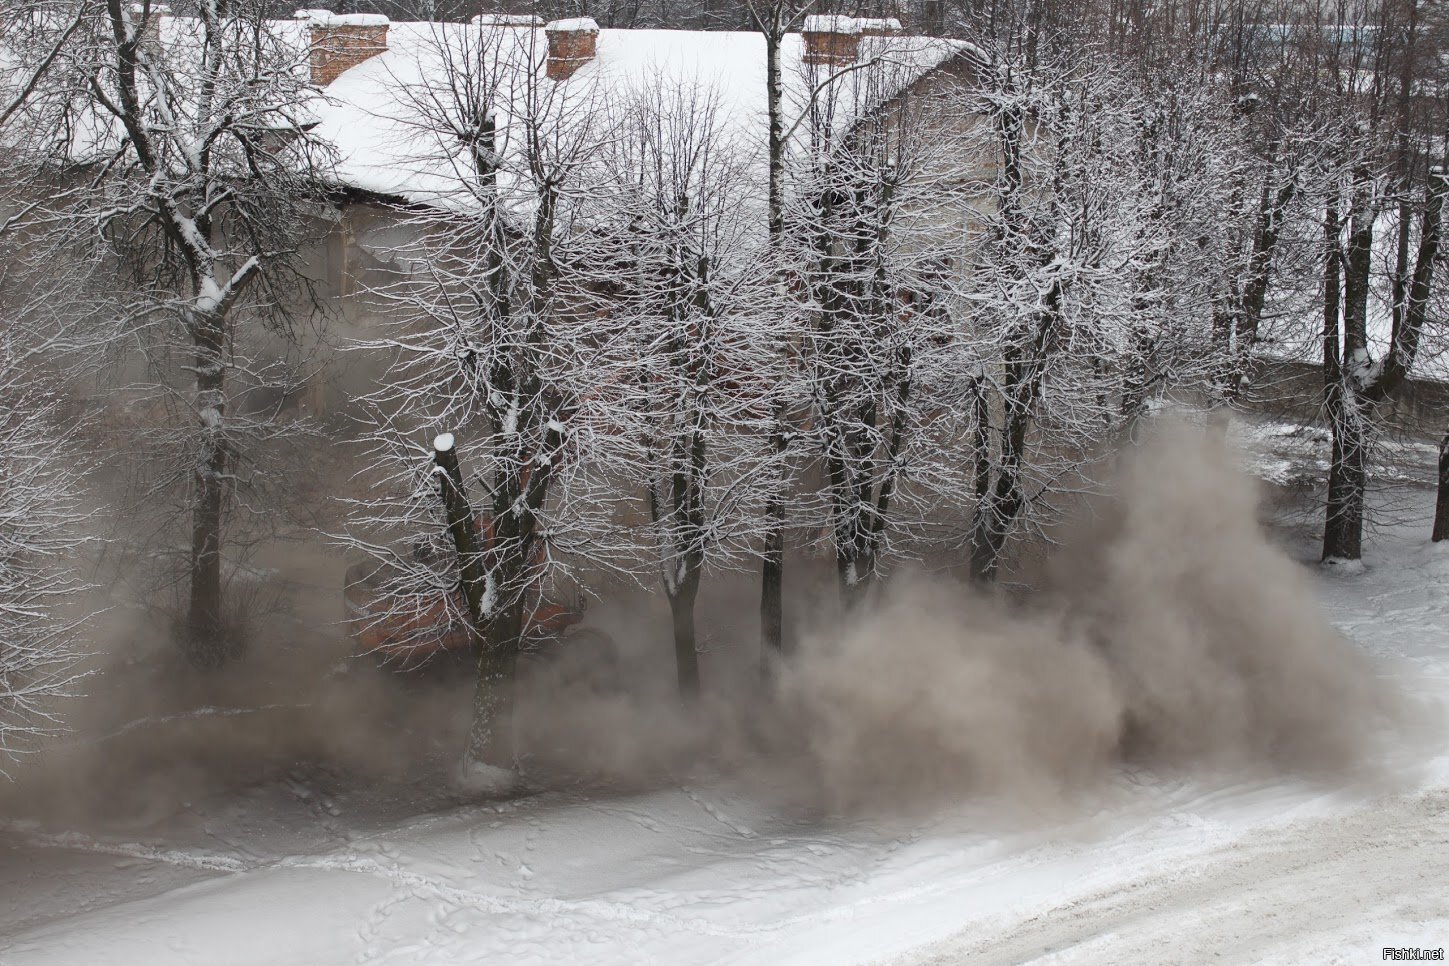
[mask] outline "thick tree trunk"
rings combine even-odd
[[[1028,420],[1025,404],[1008,400],[1006,424],[994,486],[990,484],[989,464],[984,466],[980,463],[981,451],[978,455],[976,486],[979,494],[988,486],[983,499],[979,496],[972,524],[969,545],[971,576],[978,583],[990,583],[995,581],[1006,539],[1025,503],[1022,476],[1022,463],[1025,447]]]
[[[1355,172],[1355,201],[1347,253],[1343,260],[1342,357],[1336,357],[1337,339],[1333,331],[1337,310],[1337,223],[1331,202],[1325,224],[1328,241],[1324,319],[1324,364],[1328,414],[1333,435],[1332,455],[1323,542],[1323,560],[1361,560],[1367,474],[1366,451],[1374,405],[1392,395],[1410,374],[1425,321],[1434,265],[1439,255],[1441,222],[1446,186],[1441,169],[1431,169],[1425,202],[1418,255],[1406,289],[1402,289],[1402,305],[1395,304],[1391,345],[1377,372],[1371,364],[1367,343],[1367,307],[1370,293],[1374,219],[1370,204],[1370,180],[1366,169]],[[1396,276],[1401,276],[1408,264],[1405,252],[1396,257]],[[1400,278],[1395,278],[1395,299],[1400,298]]]
[[[766,505],[766,533],[761,565],[761,590],[760,611],[763,658],[766,664],[783,653],[783,586],[784,564],[784,508],[781,500],[772,497]]]
[[[508,604],[490,618],[479,655],[467,754],[467,761],[516,772],[517,763],[513,729],[514,683],[517,659],[524,620],[524,603],[520,600]]]
[[[989,485],[989,464],[983,465],[982,458],[988,451],[985,440],[979,437],[976,446],[976,484],[978,499],[970,536],[970,563],[973,580],[984,583],[995,582],[1006,539],[1026,505],[1023,468],[1027,454],[1027,434],[1041,399],[1041,386],[1053,333],[1060,323],[1061,284],[1055,281],[1047,293],[1029,344],[1011,347],[1005,361],[1004,425],[995,482],[985,500],[980,497],[984,485]],[[978,423],[983,425],[989,410],[982,407],[978,397]]]
[[[1449,434],[1446,434],[1440,445],[1438,467],[1438,480],[1436,510],[1431,540],[1438,543],[1449,539]]]
[[[434,462],[440,473],[438,479],[440,494],[444,504],[447,528],[455,550],[460,580],[460,587],[467,610],[475,653],[482,645],[488,616],[483,613],[483,598],[486,582],[486,568],[478,543],[475,515],[465,489],[454,438],[451,434],[441,434],[434,440]]]
[[[228,627],[223,611],[221,565],[224,488],[227,469],[227,447],[224,434],[225,403],[224,392],[224,328],[221,318],[208,316],[189,319],[195,346],[195,402],[200,422],[198,455],[193,474],[192,529],[188,618],[182,643],[188,659],[197,667],[218,668],[237,653],[240,646],[237,629]]]
[[[675,593],[667,595],[671,611],[678,684],[681,696],[687,703],[697,700],[700,690],[700,679],[697,650],[695,613],[698,585],[698,573],[691,578],[687,576]]]
[[[765,36],[766,50],[768,143],[767,228],[770,241],[776,245],[782,240],[784,231],[783,192],[784,169],[783,84],[781,61],[781,48],[785,31],[783,25],[776,24],[772,31],[767,31]]]
[[[995,487],[986,500],[978,505],[973,521],[969,547],[971,577],[979,583],[993,583],[997,577],[1000,559],[1006,538],[1023,504],[1019,468],[1015,466],[1003,466],[998,474]]]
[[[1341,384],[1331,391],[1328,410],[1333,440],[1322,555],[1324,561],[1357,561],[1361,559],[1366,481],[1367,414],[1364,403],[1353,396],[1352,389]]]
[[[515,665],[524,623],[524,601],[513,598],[497,613],[486,613],[485,597],[488,575],[474,513],[465,488],[453,436],[445,433],[434,440],[434,460],[450,538],[454,545],[458,567],[460,589],[467,612],[472,647],[477,665],[472,718],[465,760],[511,771],[517,766],[511,730]]]
[[[1370,408],[1362,393],[1370,384],[1370,361],[1367,343],[1367,310],[1372,262],[1373,224],[1367,173],[1361,169],[1355,172],[1355,192],[1347,250],[1343,259],[1342,286],[1342,355],[1336,368],[1326,366],[1326,408],[1332,434],[1332,449],[1322,550],[1323,561],[1360,561],[1367,477],[1366,454]],[[1325,275],[1325,335],[1337,306],[1327,304],[1327,299],[1336,297],[1334,280]],[[1331,262],[1336,256],[1336,241],[1330,241],[1327,256]],[[1325,363],[1329,362],[1330,347],[1325,337]],[[1331,226],[1333,211],[1330,205],[1325,231]]]
[[[221,476],[225,471],[225,453],[220,447],[208,446],[196,469],[196,492],[193,510],[190,595],[185,649],[190,662],[201,667],[220,667],[231,654],[232,646],[222,608],[221,551],[222,504],[223,500]]]

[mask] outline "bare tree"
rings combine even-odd
[[[783,365],[790,313],[779,305],[776,285],[750,196],[756,188],[751,151],[742,149],[712,87],[655,79],[630,98],[604,157],[609,174],[609,230],[595,235],[611,280],[600,279],[601,307],[631,339],[619,345],[628,355],[618,366],[636,371],[631,405],[639,420],[642,479],[647,495],[658,568],[671,609],[679,685],[686,697],[699,690],[694,611],[701,580],[707,569],[736,565],[753,558],[749,548],[760,537],[762,496],[778,499],[773,433],[778,389],[791,379]]]
[[[420,54],[431,65],[415,79],[397,81],[396,95],[416,119],[414,163],[426,168],[446,206],[410,216],[416,239],[407,249],[408,275],[374,291],[395,319],[392,332],[358,347],[388,359],[388,370],[369,402],[375,426],[365,427],[382,495],[356,504],[350,544],[375,558],[392,615],[422,619],[443,599],[451,618],[471,628],[478,670],[466,766],[476,779],[510,783],[515,765],[512,699],[517,658],[540,597],[566,568],[570,553],[597,560],[606,554],[594,541],[608,530],[609,501],[590,499],[590,472],[618,481],[602,456],[621,431],[610,407],[623,382],[606,361],[615,357],[607,327],[587,324],[590,299],[575,228],[596,195],[603,114],[588,87],[549,81],[532,31],[458,29],[439,24]]]
[[[57,362],[82,358],[76,350],[95,344],[86,334],[34,323],[37,304],[34,294],[18,298],[8,285],[0,290],[6,304],[6,317],[0,325],[0,776],[4,760],[33,748],[34,739],[61,726],[57,701],[71,695],[80,653],[78,635],[89,614],[86,584],[78,577],[77,559],[87,543],[89,513],[84,507],[79,490],[86,461],[80,458],[57,392]]]
[[[1369,334],[1370,301],[1373,284],[1374,223],[1378,213],[1373,189],[1361,164],[1346,180],[1350,196],[1346,225],[1337,219],[1338,197],[1331,196],[1325,208],[1323,375],[1325,380],[1325,409],[1333,437],[1322,555],[1326,562],[1349,562],[1361,559],[1369,449],[1373,438],[1376,407],[1397,391],[1411,372],[1424,335],[1434,268],[1439,257],[1446,181],[1441,169],[1435,167],[1424,190],[1414,267],[1394,317],[1387,347],[1382,358],[1373,359]]]
[[[970,420],[951,390],[961,334],[946,302],[952,265],[960,262],[959,234],[946,228],[963,202],[959,195],[961,157],[942,158],[930,148],[943,142],[942,131],[927,118],[939,120],[944,100],[911,96],[888,52],[824,86],[831,68],[805,67],[804,88],[816,92],[805,108],[799,145],[792,157],[792,195],[787,212],[787,232],[810,314],[798,351],[811,415],[801,431],[822,466],[824,515],[829,527],[841,593],[848,603],[857,602],[872,588],[895,539],[929,514],[957,501],[965,485],[956,446]]]
[[[786,156],[787,147],[782,56],[783,39],[802,22],[811,5],[793,0],[744,0],[750,23],[761,35],[765,45],[765,65],[768,169],[766,222],[771,253],[774,259],[779,259],[784,239]],[[764,510],[767,525],[761,562],[761,644],[766,657],[779,654],[783,645],[783,601],[785,538],[784,478],[777,485],[778,494],[767,501]],[[777,410],[770,436],[778,462],[783,466],[791,437],[786,410],[782,407]]]
[[[1345,50],[1336,45],[1314,79],[1329,89],[1328,109],[1342,114],[1334,150],[1325,161],[1322,225],[1322,359],[1324,409],[1333,437],[1321,558],[1328,563],[1354,563],[1361,559],[1370,448],[1382,419],[1379,407],[1397,393],[1411,374],[1426,337],[1435,270],[1441,255],[1446,180],[1442,166],[1429,161],[1442,128],[1442,112],[1421,117],[1415,105],[1433,90],[1430,79],[1420,75],[1418,3],[1409,0],[1393,19],[1387,8],[1374,30],[1347,18],[1336,21],[1338,29],[1369,40]],[[1387,271],[1377,269],[1376,249],[1384,247],[1379,228],[1389,210],[1395,223]],[[1387,338],[1373,338],[1376,317],[1388,316]],[[1381,305],[1381,276],[1387,275],[1387,305]],[[1383,345],[1381,357],[1374,359],[1375,341]]]
[[[965,153],[989,159],[966,217],[971,239],[958,293],[971,339],[960,367],[973,416],[970,488],[976,498],[969,539],[971,573],[979,580],[995,579],[1006,542],[1025,512],[1061,490],[1091,484],[1087,454],[1104,449],[1154,398],[1205,386],[1223,348],[1210,339],[1211,292],[1193,276],[1207,276],[1226,245],[1224,224],[1186,198],[1196,162],[1231,168],[1232,150],[1200,115],[1197,130],[1161,131],[1165,106],[1185,128],[1184,101],[1155,102],[1119,79],[1108,63],[1086,64],[1073,56],[1034,59],[1019,44],[983,42],[982,91],[968,95],[984,114],[984,122],[968,130]],[[1224,193],[1221,172],[1215,182],[1198,183],[1212,198]]]
[[[11,122],[31,163],[33,203],[22,211],[22,225],[56,254],[92,251],[95,264],[121,278],[112,309],[125,318],[156,379],[150,386],[190,425],[153,427],[145,439],[173,453],[148,471],[147,503],[183,490],[181,505],[190,522],[186,604],[179,635],[186,655],[198,666],[219,666],[241,646],[223,611],[223,547],[253,446],[280,431],[275,419],[237,412],[243,376],[259,374],[246,355],[249,334],[264,327],[285,331],[298,311],[294,270],[300,246],[310,232],[307,205],[324,197],[319,178],[327,155],[307,132],[303,106],[313,95],[305,83],[305,48],[264,18],[264,5],[201,3],[187,16],[170,17],[162,8],[115,1],[84,9],[51,62]]]
[[[1137,185],[1141,204],[1124,210],[1123,230],[1131,233],[1134,256],[1126,280],[1131,296],[1127,343],[1122,347],[1121,421],[1128,434],[1157,399],[1185,391],[1221,395],[1224,372],[1232,372],[1237,345],[1226,336],[1224,304],[1240,304],[1242,253],[1247,220],[1261,213],[1244,213],[1237,193],[1255,164],[1240,129],[1240,115],[1224,92],[1203,88],[1190,73],[1161,71],[1151,87],[1139,87],[1132,96],[1117,98],[1117,109],[1132,117],[1130,168],[1119,171]]]

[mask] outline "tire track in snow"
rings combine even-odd
[[[717,806],[701,797],[691,788],[687,786],[681,786],[681,790],[697,805],[715,821],[729,829],[742,838],[751,838],[755,836],[754,830],[733,820],[722,810]]]
[[[1442,885],[1449,877],[1449,791],[1439,789],[1409,798],[1384,801],[1344,816],[1260,830],[1189,860],[1158,868],[1150,874],[1086,893],[1024,920],[998,919],[896,960],[921,966],[943,966],[956,963],[1119,962],[1191,963],[1216,954],[1226,961],[1243,961],[1298,947],[1308,938],[1390,915],[1398,919],[1441,924],[1424,928],[1425,944],[1439,945],[1449,913],[1449,897]]]
[[[26,844],[37,847],[65,849],[145,860],[179,867],[225,873],[243,872],[264,866],[264,861],[249,861],[239,856],[220,854],[208,851],[168,849],[136,843],[102,841],[76,832],[44,833],[12,826],[2,827]]]
[[[684,918],[623,903],[597,899],[562,899],[550,896],[514,897],[462,888],[443,878],[416,872],[397,866],[390,867],[359,856],[300,856],[285,858],[271,864],[271,868],[297,869],[355,873],[387,879],[396,887],[412,890],[412,897],[430,900],[442,900],[487,913],[533,917],[548,917],[564,915],[583,915],[596,920],[663,926],[720,938],[743,938],[753,933],[720,926],[701,918]]]

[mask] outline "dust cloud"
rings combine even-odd
[[[319,548],[288,545],[259,562],[257,586],[238,589],[254,606],[245,616],[246,646],[239,659],[216,671],[197,670],[179,653],[169,612],[122,598],[91,623],[91,636],[97,643],[77,685],[78,697],[60,704],[67,731],[9,766],[12,781],[0,780],[0,818],[36,818],[73,827],[144,828],[165,824],[193,806],[266,782],[299,780],[307,784],[366,786],[413,783],[432,773],[437,758],[458,748],[467,724],[467,683],[441,670],[409,678],[387,674],[353,655],[340,618],[343,560]]]
[[[726,773],[792,805],[837,812],[927,809],[962,800],[1067,803],[1128,767],[1191,773],[1289,774],[1333,780],[1370,772],[1382,741],[1400,722],[1397,698],[1369,664],[1321,615],[1308,571],[1271,544],[1257,521],[1258,485],[1237,469],[1229,446],[1213,433],[1170,424],[1118,460],[1111,483],[1054,537],[1048,562],[1029,590],[989,592],[922,575],[899,574],[868,604],[849,614],[801,602],[829,597],[827,568],[793,565],[797,646],[761,686],[752,580],[716,580],[699,613],[706,693],[696,707],[683,708],[675,694],[667,610],[658,596],[620,588],[589,613],[588,625],[608,633],[550,655],[530,655],[522,662],[516,726],[525,774],[534,786],[626,790]],[[217,674],[191,672],[143,617],[111,618],[105,655],[72,712],[73,733],[0,783],[0,816],[43,815],[56,821],[156,824],[195,800],[301,774],[358,790],[392,789],[415,809],[468,799],[442,794],[465,738],[471,681],[465,667],[416,676],[387,675],[354,658],[337,618],[344,562],[326,553],[287,552],[278,570],[298,604],[258,622],[247,659]]]
[[[973,794],[1058,802],[1125,765],[1168,771],[1291,774],[1320,780],[1370,774],[1381,742],[1401,724],[1400,703],[1366,660],[1321,615],[1308,571],[1270,543],[1257,521],[1258,484],[1235,467],[1234,455],[1217,434],[1171,424],[1122,457],[1110,488],[1061,533],[1040,588],[1018,600],[910,578],[888,591],[882,604],[847,628],[811,634],[784,677],[782,706],[796,708],[824,803],[834,808],[879,808]]]

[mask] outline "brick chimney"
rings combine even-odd
[[[594,59],[597,51],[598,25],[592,18],[584,17],[550,22],[545,29],[548,46],[546,77],[556,81],[566,80],[580,68]]]
[[[338,14],[324,10],[298,10],[295,17],[308,21],[310,36],[309,60],[312,85],[326,87],[345,71],[387,50],[389,20],[386,16],[367,14]]]
[[[159,43],[160,36],[161,20],[173,14],[168,4],[152,2],[147,6],[140,3],[131,3],[129,11],[133,25],[140,25],[140,41],[143,46],[154,46]]]
[[[812,15],[805,18],[801,31],[804,45],[802,59],[805,64],[839,66],[853,64],[857,59],[862,31],[861,21],[851,17],[835,15]]]

